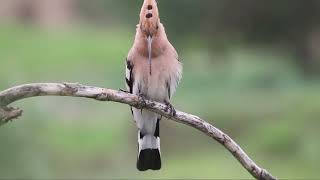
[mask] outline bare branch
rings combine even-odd
[[[266,170],[261,168],[241,149],[239,145],[226,134],[217,128],[198,117],[190,114],[179,111],[177,111],[175,116],[171,118],[169,110],[166,105],[157,102],[146,100],[137,96],[120,91],[96,87],[87,86],[75,83],[40,83],[38,84],[28,84],[19,86],[0,92],[0,126],[15,118],[19,117],[22,113],[22,110],[15,108],[11,108],[7,107],[9,104],[22,99],[39,96],[67,96],[89,98],[101,101],[111,101],[126,104],[140,109],[144,108],[166,117],[176,122],[185,124],[197,129],[214,139],[224,146],[241,164],[251,175],[257,179],[262,179],[271,180],[276,179]]]

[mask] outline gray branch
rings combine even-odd
[[[217,141],[227,149],[241,164],[251,175],[257,179],[273,180],[277,178],[271,175],[268,171],[260,167],[243,151],[239,145],[226,134],[217,128],[198,117],[184,112],[178,111],[174,117],[170,116],[169,108],[165,105],[160,103],[144,99],[135,95],[120,91],[96,87],[87,86],[75,83],[40,83],[38,84],[28,84],[19,86],[0,92],[0,126],[22,115],[22,109],[9,107],[8,105],[16,101],[27,98],[39,96],[65,96],[89,98],[100,101],[111,101],[129,105],[141,109],[146,109],[159,114],[167,118],[176,122],[185,124],[199,130]]]

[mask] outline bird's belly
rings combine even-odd
[[[146,89],[147,89],[146,96],[152,100],[153,100],[157,101],[162,102],[166,100],[168,100],[168,92],[166,84],[166,80],[162,77],[160,77],[150,76],[148,80],[148,81]]]
[[[163,71],[159,71],[159,68],[158,71],[154,70],[151,74],[151,76],[149,72],[148,73],[144,73],[140,80],[139,79],[140,85],[140,94],[141,94],[147,97],[148,99],[160,102],[164,102],[165,100],[169,100],[168,88],[167,85],[170,78],[170,77],[167,73]]]

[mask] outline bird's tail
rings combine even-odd
[[[137,169],[140,171],[145,171],[150,169],[153,170],[160,170],[161,168],[161,156],[160,147],[159,126],[159,120],[158,120],[155,133],[154,135],[146,135],[142,134],[139,130],[138,139],[139,151],[137,163]]]

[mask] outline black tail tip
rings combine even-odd
[[[137,164],[137,169],[140,171],[145,171],[150,169],[151,170],[160,170],[161,168],[161,160],[160,153],[159,149],[144,149],[146,150],[141,150],[141,151],[138,157]]]

